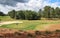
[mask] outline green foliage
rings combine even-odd
[[[58,7],[56,7],[55,11],[57,19],[58,18],[60,18],[60,8]]]
[[[17,11],[13,10],[9,12],[8,15],[12,18],[25,20],[36,20],[40,19],[40,17],[37,12],[29,10],[26,10],[22,11],[24,10]]]
[[[14,19],[18,19],[25,20],[40,20],[42,18],[53,19],[57,18],[60,19],[60,8],[58,7],[54,8],[50,6],[45,6],[43,10],[41,9],[40,8],[38,12],[29,10],[21,10],[17,11],[13,10],[8,12],[8,14],[4,14],[3,12],[0,12],[0,16],[4,16],[7,15]]]
[[[8,13],[8,14],[11,18],[16,19],[16,12],[17,11],[13,10],[9,12]]]
[[[39,11],[41,15],[41,17],[47,18],[48,19],[59,18],[60,20],[60,8],[58,7],[57,6],[54,10],[54,8],[50,6],[46,6],[45,5],[44,10],[41,11],[41,8]],[[42,13],[41,14],[41,12],[42,12]]]
[[[29,10],[23,10],[17,11],[13,10],[9,12],[8,11],[8,15],[12,18],[25,20],[39,20],[43,17],[48,19],[59,18],[60,20],[60,8],[58,7],[57,6],[54,10],[54,8],[50,6],[45,6],[44,9],[45,10],[39,9],[39,11],[37,12]]]
[[[44,9],[44,14],[45,18],[51,18],[50,16],[51,12],[50,14],[51,7],[49,6],[45,6]]]
[[[21,11],[17,11],[17,18],[15,19],[25,19],[25,16],[24,11],[20,10]]]

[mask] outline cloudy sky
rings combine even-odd
[[[7,12],[10,11],[14,9],[17,10],[34,10],[38,11],[39,9],[43,9],[44,6],[48,5],[55,8],[56,7],[60,7],[60,0],[0,0],[0,11],[1,11],[5,13],[9,13]]]

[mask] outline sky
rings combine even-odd
[[[13,10],[13,9],[17,11],[20,10],[30,10],[39,11],[37,10],[42,9],[46,6],[50,6],[56,8],[56,7],[60,7],[60,0],[0,0],[0,11],[4,12],[6,15],[8,12],[9,11]]]

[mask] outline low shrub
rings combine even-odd
[[[34,36],[32,34],[28,33],[27,35],[29,38],[33,38]]]
[[[60,32],[60,30],[56,30],[56,32]]]
[[[45,31],[45,34],[51,34],[53,33],[49,31]]]
[[[35,31],[36,36],[37,35],[41,35],[41,32],[39,31]]]
[[[21,33],[17,32],[13,33],[16,35],[23,35]]]

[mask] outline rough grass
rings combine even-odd
[[[18,21],[23,21],[23,23],[19,24],[15,23],[17,24],[12,24],[4,25],[0,26],[0,28],[8,28],[12,29],[25,30],[40,30],[44,29],[50,25],[53,24],[60,24],[60,20],[29,20],[31,21],[27,20],[20,20]]]
[[[44,19],[46,20],[43,19],[41,20],[17,20],[19,21],[23,21],[23,23],[19,24],[12,24],[4,25],[0,26],[0,28],[8,28],[13,29],[26,30],[45,30],[45,28],[52,24],[60,24],[60,20],[48,20]],[[1,21],[12,21],[14,19],[12,19],[8,16],[0,16]]]

